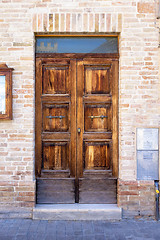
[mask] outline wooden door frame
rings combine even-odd
[[[38,85],[38,79],[43,77],[42,76],[42,72],[38,70],[39,68],[39,64],[41,64],[42,60],[48,58],[55,58],[53,59],[60,58],[81,59],[81,60],[85,58],[106,58],[112,61],[116,64],[113,64],[116,69],[118,69],[119,61],[119,54],[117,53],[107,54],[109,53],[101,54],[95,54],[97,53],[91,54],[85,54],[77,53],[79,54],[71,53],[67,54],[61,53],[37,53],[36,56],[36,74],[35,93],[36,97],[35,106],[35,175],[37,176],[40,170],[37,166],[37,159],[42,156],[40,156],[37,150],[40,146],[41,149],[41,143],[37,133],[41,125],[39,121],[40,117],[42,113],[41,111],[37,111],[36,103],[41,100],[39,95],[37,95],[37,90],[38,88],[40,93],[42,90],[42,86]],[[119,82],[119,71],[114,71],[116,76],[112,77],[112,88],[113,94],[112,98],[113,114],[113,130],[112,134],[113,148],[113,171],[113,176],[117,177],[118,179],[119,169],[119,144],[118,139],[119,127],[119,123],[118,118],[119,120],[118,111],[119,107],[118,103],[119,95],[119,88],[118,90]]]
[[[36,53],[35,56],[37,58],[42,58],[40,59],[47,58],[64,58],[68,59],[67,58],[75,59],[92,58],[106,58],[110,59],[114,61],[119,60],[119,53]]]

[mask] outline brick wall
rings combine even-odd
[[[129,218],[134,216],[136,218],[142,217],[146,217],[146,216],[154,218],[156,209],[155,206],[156,206],[155,199],[155,190],[154,181],[125,181],[119,180],[118,187],[118,201],[119,205],[123,208],[123,217],[125,218]]]
[[[122,181],[120,187],[129,188],[124,181],[134,181],[139,186],[140,183],[136,181],[136,142],[135,135],[137,127],[158,127],[160,123],[159,98],[158,87],[159,89],[158,62],[158,20],[156,20],[157,8],[158,1],[152,0],[82,0],[64,0],[63,2],[56,0],[1,0],[0,7],[1,11],[0,18],[0,62],[5,63],[14,68],[13,77],[13,120],[9,121],[0,121],[0,204],[3,209],[7,206],[27,207],[31,210],[34,205],[35,193],[34,168],[34,104],[35,88],[34,64],[35,40],[34,33],[40,32],[44,33],[71,32],[94,32],[119,33],[119,38],[120,65],[119,70],[119,177]],[[119,205],[124,207],[124,209],[129,208],[128,202],[123,201],[122,196],[127,198],[130,205],[134,208],[138,209],[131,199],[130,194],[120,194],[119,199]],[[145,183],[142,187],[145,192]],[[137,199],[139,199],[139,195],[135,195]],[[139,209],[141,205],[141,201],[139,201]]]

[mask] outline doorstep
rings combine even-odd
[[[121,220],[122,216],[122,209],[117,206],[117,204],[78,204],[74,203],[76,204],[37,204],[33,210],[33,219],[50,220]]]

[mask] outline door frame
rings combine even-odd
[[[37,158],[41,157],[37,153],[37,147],[38,149],[41,145],[41,144],[37,136],[38,135],[37,133],[40,125],[39,121],[41,113],[41,112],[37,111],[37,106],[36,108],[37,102],[41,99],[38,99],[37,93],[37,89],[41,88],[41,87],[38,83],[37,79],[39,78],[41,74],[37,70],[38,66],[43,58],[63,58],[68,59],[66,58],[74,59],[95,58],[101,58],[103,57],[115,62],[118,65],[116,69],[118,69],[119,63],[119,55],[118,53],[108,54],[95,54],[97,53],[91,54],[71,53],[67,54],[61,53],[37,53],[36,56],[36,73],[35,94],[35,174],[37,177],[37,168],[36,166],[37,162]],[[113,147],[113,156],[112,158],[114,163],[113,174],[116,178],[118,178],[119,168],[119,143],[118,139],[119,135],[119,118],[118,114],[119,104],[118,100],[119,98],[119,91],[118,87],[119,79],[119,71],[115,71],[115,77],[113,78],[114,84],[114,98],[112,102],[113,110],[113,115],[115,119],[113,122],[113,131],[112,135]]]

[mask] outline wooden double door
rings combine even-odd
[[[77,57],[66,57],[63,54],[62,57],[36,57],[36,118],[35,122],[36,136],[36,166],[37,198],[37,203],[116,203],[116,180],[118,172],[118,123],[117,119],[118,99],[118,60],[110,57],[96,58],[98,57],[85,57],[80,59]]]

